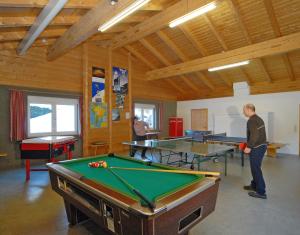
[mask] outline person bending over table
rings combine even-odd
[[[247,122],[247,146],[244,151],[247,154],[249,154],[251,171],[253,178],[250,185],[244,186],[244,189],[251,191],[248,195],[256,198],[267,199],[265,187],[266,188],[261,168],[263,158],[267,149],[266,133],[264,121],[255,113],[255,106],[252,104],[246,104],[243,109],[244,115],[249,118]]]
[[[135,135],[134,141],[145,141],[147,138],[146,134],[146,130],[150,128],[149,127],[148,123],[145,122],[140,120],[139,119],[137,116],[135,116],[133,122],[133,131]],[[142,156],[141,154],[142,159],[146,159],[146,154],[147,148],[143,148],[142,151]],[[133,158],[137,150],[137,148],[135,146],[132,150],[131,155]]]

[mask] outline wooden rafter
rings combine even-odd
[[[248,44],[252,44],[253,42],[250,36],[246,26],[240,13],[238,4],[236,0],[228,0],[228,2],[230,5],[234,14],[235,14],[235,18],[237,21],[243,33],[246,40],[247,40]],[[258,58],[257,63],[261,69],[262,72],[264,73],[266,80],[272,82],[272,79],[269,73],[264,65],[263,61],[260,58],[259,60]],[[276,31],[278,29],[277,27]],[[283,57],[285,57],[284,54]]]
[[[199,41],[195,39],[192,33],[188,27],[188,26],[184,24],[180,26],[179,27],[184,34],[185,36],[198,51],[202,56],[206,56],[209,55],[208,51],[206,49]]]
[[[149,50],[158,60],[166,66],[172,65],[171,64],[171,62],[166,59],[158,50],[145,39],[141,39],[140,42],[143,46]],[[194,86],[190,86],[190,84],[189,79],[188,79],[184,76],[180,76],[187,85],[192,89],[194,89]],[[178,87],[180,87],[179,85]]]
[[[179,27],[185,36],[192,44],[201,56],[208,56],[209,54],[205,47],[197,40],[195,38],[190,30],[187,25],[186,27],[184,24]],[[199,76],[203,82],[212,89],[214,89],[214,85],[212,83],[207,77],[205,74],[198,72],[196,73]],[[232,87],[232,85],[227,79],[222,76],[221,78],[225,83],[228,87]]]
[[[21,30],[23,31],[5,32],[0,32],[0,42],[19,41],[20,41],[26,36],[27,32],[26,30]],[[43,38],[56,38],[62,35],[66,30],[67,29],[62,28],[60,29],[50,29],[44,30],[40,36],[38,37]]]
[[[23,8],[44,8],[47,4],[49,0],[1,0],[0,3],[0,7]],[[67,4],[66,4],[64,8],[67,9],[91,9],[96,6],[99,2],[99,0],[83,0],[85,1],[79,0],[69,0]],[[163,6],[161,4],[157,3],[149,3],[140,10],[147,11],[159,11],[163,10]]]
[[[189,60],[188,56],[185,55],[180,49],[165,33],[161,31],[160,31],[156,33],[162,41],[179,57],[182,62],[185,62]],[[204,76],[200,76],[200,78],[198,73],[196,73],[197,77],[199,77],[202,81],[206,85],[211,89],[215,88],[214,87],[214,85],[208,80],[206,80]],[[185,77],[183,77],[184,81],[191,87],[195,90],[199,90],[195,84],[187,78]],[[170,64],[169,62],[168,66]],[[199,73],[201,73],[200,71]],[[208,84],[210,85],[207,85]]]
[[[13,17],[2,17],[4,16],[0,17],[0,28],[4,28],[25,27],[31,27],[34,22],[36,18],[35,16],[31,16]],[[81,17],[82,16],[76,15],[67,15],[63,16],[58,16],[53,19],[49,25],[50,26],[70,26],[77,22]],[[133,16],[125,18],[122,22],[123,23],[136,23],[141,22],[149,18],[149,16],[144,16],[140,15],[142,16]]]
[[[43,8],[48,4],[49,0],[1,0],[0,5],[0,7],[6,7],[25,8]],[[92,8],[100,1],[98,0],[84,0],[86,1],[78,0],[69,0],[67,4],[66,3],[65,8],[72,8],[77,9],[75,8],[84,9]]]
[[[100,1],[94,8],[89,11],[77,22],[64,33],[55,43],[49,50],[48,55],[48,59],[51,60],[55,59],[67,52],[98,32],[98,27],[109,19],[111,19],[116,13],[121,11],[127,8],[131,3],[132,5],[133,0],[124,0],[119,2],[116,6],[111,6],[108,1]]]
[[[56,39],[50,38],[49,38],[46,40],[37,39],[32,45],[32,47],[43,47],[53,45]],[[4,42],[0,43],[0,50],[16,50],[19,44],[19,42]]]
[[[248,84],[251,85],[253,84],[252,79],[249,74],[246,70],[247,69],[241,68],[239,68],[240,71],[243,75]]]
[[[67,2],[67,0],[50,0],[40,13],[21,42],[17,49],[17,53],[20,55],[24,55],[26,52],[43,31],[49,24],[52,19],[60,12],[63,7]]]
[[[218,41],[221,45],[223,50],[226,51],[229,49],[225,41],[222,37],[219,32],[216,28],[214,24],[208,15],[204,15],[203,17],[208,25],[210,29]],[[228,78],[228,77],[223,74],[224,75],[220,76],[223,81],[225,82],[228,87],[232,88],[232,83]],[[218,72],[219,76],[221,72]]]
[[[223,49],[227,51],[229,49],[224,40],[218,31],[208,15],[204,15],[203,17],[205,20],[205,21],[208,25],[210,29],[213,33],[215,37],[216,37],[218,41],[221,45]]]
[[[139,59],[146,65],[151,69],[158,68],[150,62],[140,53],[131,46],[128,45],[124,47],[130,52],[137,58]],[[181,93],[185,93],[185,91],[173,81],[169,80],[166,80],[166,82],[170,84],[170,85]],[[146,44],[147,46],[147,42],[146,40]],[[149,43],[150,47],[151,49],[151,46]]]
[[[212,55],[182,63],[151,71],[150,70],[147,74],[148,79],[158,79],[171,76],[175,76],[188,73],[205,70],[211,67],[222,66],[220,65],[236,63],[241,61],[255,59],[273,55],[280,54],[295,50],[300,49],[300,33],[295,33],[277,38],[254,44],[240,48],[228,51],[214,55]]]
[[[276,37],[278,37],[282,36],[282,34],[275,13],[271,0],[264,0],[265,7],[267,11],[271,24],[271,25]],[[291,81],[295,80],[295,74],[290,60],[288,56],[288,54],[283,54],[282,57],[283,60],[288,72]]]
[[[110,46],[112,49],[116,49],[132,42],[137,41],[147,36],[160,30],[166,26],[171,21],[193,10],[205,5],[205,1],[193,0],[181,0],[173,5],[167,8],[161,12],[151,17],[147,20],[135,26],[123,33],[117,36],[111,41]]]
[[[134,48],[132,46],[126,45],[125,48],[133,55],[138,59],[140,60],[151,69],[155,69],[157,67],[155,66],[151,63],[139,52]]]
[[[34,22],[36,18],[35,16],[12,17],[2,17],[4,16],[0,17],[0,28],[4,28],[23,27],[30,27]],[[80,16],[72,15],[70,16],[59,16],[55,17],[51,23],[48,25],[55,26],[68,26],[74,24],[78,19],[79,21]]]

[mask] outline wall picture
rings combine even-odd
[[[107,113],[107,104],[105,103],[91,103],[90,110],[90,127],[93,128],[101,128],[106,127],[108,126]]]
[[[112,108],[112,121],[120,121],[120,110],[118,108],[114,108],[113,110]]]
[[[112,70],[112,80],[113,78],[112,84],[113,88],[113,92],[119,94],[127,94],[128,92],[128,70],[121,68],[117,67],[113,67]]]
[[[105,70],[102,68],[96,67],[92,67],[92,102],[95,103],[105,103]]]

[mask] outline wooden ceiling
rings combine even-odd
[[[178,93],[179,99],[186,99],[216,96],[223,96],[232,94],[232,83],[246,81],[252,86],[282,84],[286,83],[295,84],[300,82],[300,0],[215,0],[217,8],[203,16],[194,19],[176,28],[167,27],[168,20],[176,18],[184,13],[184,7],[188,1],[192,7],[196,8],[214,1],[202,0],[154,0],[137,12],[104,33],[100,33],[94,28],[105,18],[95,12],[104,12],[108,15],[112,14],[109,10],[105,11],[102,6],[109,5],[108,0],[69,0],[63,9],[37,39],[32,46],[49,46],[48,59],[55,59],[85,41],[92,41],[103,46],[108,46],[115,50],[126,50],[148,67],[147,79],[164,81]],[[0,0],[0,49],[16,49],[41,11],[47,4],[48,0]],[[208,72],[206,68],[222,64],[226,61],[236,61],[240,58],[251,59],[250,65],[216,72]],[[133,0],[123,0],[124,4]],[[242,53],[247,56],[238,56]]]

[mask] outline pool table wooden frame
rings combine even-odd
[[[64,198],[65,207],[69,223],[73,225],[90,218],[104,229],[109,234],[138,235],[166,235],[170,234],[174,235],[178,234],[182,235],[186,235],[191,228],[211,213],[215,208],[220,178],[214,177],[206,177],[200,181],[183,188],[169,195],[163,197],[156,201],[156,207],[153,212],[148,208],[140,205],[135,199],[120,193],[108,187],[89,179],[62,166],[58,163],[47,163],[53,190]],[[132,158],[116,156],[131,161],[140,161]],[[108,218],[108,214],[112,212],[114,218]],[[152,163],[153,166],[162,164]],[[109,213],[106,212],[109,208]]]

